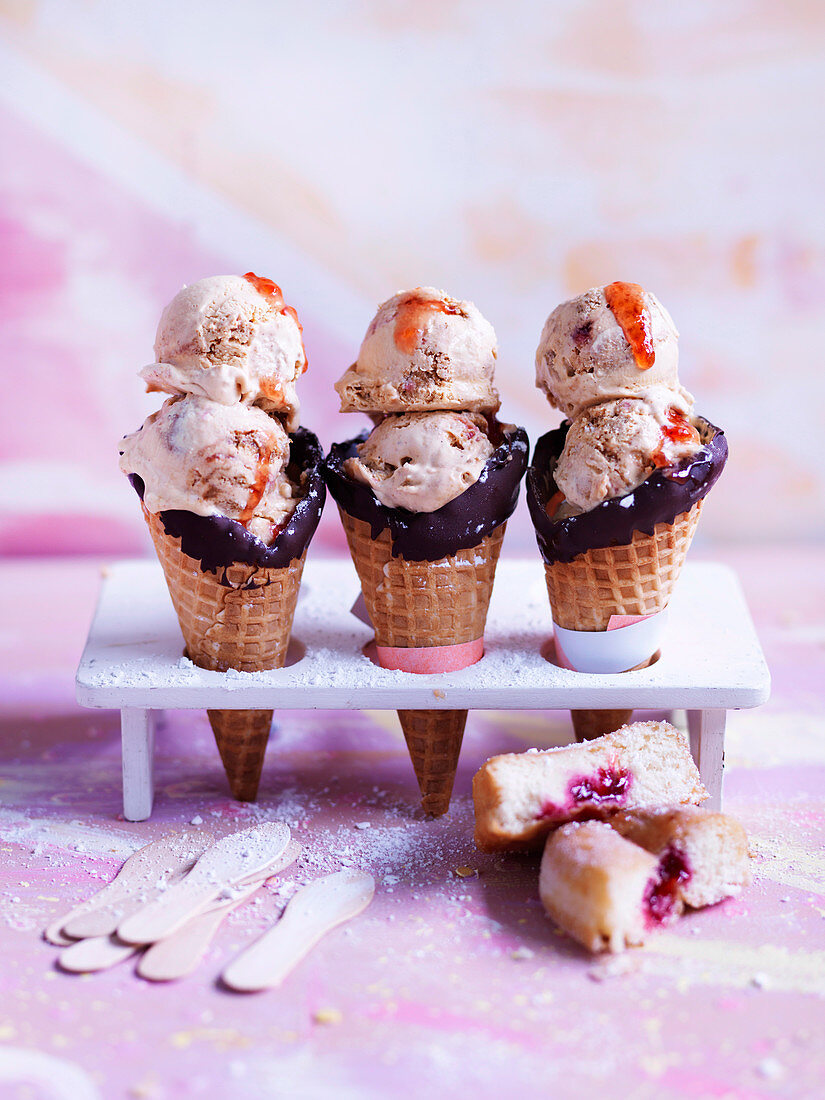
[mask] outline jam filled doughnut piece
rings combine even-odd
[[[623,836],[663,860],[679,861],[683,869],[678,884],[678,896],[687,907],[698,908],[714,904],[728,897],[736,896],[752,881],[747,836],[742,824],[728,815],[709,811],[693,806],[683,805],[620,812],[611,817],[610,825]]]
[[[544,750],[497,756],[487,761],[474,777],[475,843],[483,851],[538,849],[548,832],[569,821],[588,818],[606,818],[620,810],[700,802],[708,797],[692,758],[686,735],[666,722],[636,722],[589,742]]]
[[[556,831],[547,840],[540,871],[540,895],[546,911],[561,928],[590,951],[618,953],[630,946],[643,944],[648,931],[677,919],[683,908],[677,885],[681,867],[667,859],[661,859],[623,837],[604,822],[591,821],[569,823]]]

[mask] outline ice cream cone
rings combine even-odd
[[[630,722],[633,710],[627,709],[593,710],[585,709],[575,709],[570,712],[577,742],[592,740],[617,730]]]
[[[695,532],[703,499],[724,468],[728,448],[722,431],[693,412],[693,398],[678,382],[678,331],[660,301],[638,284],[619,281],[589,290],[558,306],[547,318],[536,354],[536,384],[569,419],[537,440],[528,477],[528,505],[544,562],[559,663],[581,672],[610,674],[640,669],[655,660],[666,621],[663,615]],[[612,731],[630,719],[630,710],[571,710],[577,741],[587,740]]]
[[[683,564],[697,525],[702,504],[701,499],[687,512],[677,517],[672,524],[659,523],[651,536],[635,532],[630,545],[595,549],[579,555],[572,562],[545,564],[546,581],[554,620],[559,626],[576,630],[605,630],[612,615],[651,615],[666,607]],[[631,720],[632,709],[610,709],[606,710],[570,710],[577,741],[591,740],[620,728]],[[636,667],[646,667],[649,660]]]
[[[392,536],[386,528],[373,540],[369,524],[341,510],[342,522],[376,636],[376,643],[381,646],[406,647],[444,646],[474,641],[483,635],[494,577],[506,523],[501,524],[475,546],[459,550],[436,561],[418,561],[392,555]]]
[[[264,568],[239,563],[211,572],[203,571],[200,562],[183,552],[180,539],[167,534],[160,516],[143,509],[185,640],[186,654],[199,667],[217,671],[232,669],[247,672],[283,667],[286,655],[306,552],[283,568]],[[255,800],[272,716],[272,711],[213,710],[208,713],[233,795],[241,801]]]
[[[148,391],[169,394],[165,403],[119,443],[120,466],[140,498],[184,638],[186,655],[198,666],[213,671],[256,672],[284,666],[307,547],[319,521],[326,492],[320,469],[323,453],[316,435],[299,426],[299,401],[294,387],[308,366],[297,313],[285,303],[280,287],[273,280],[249,273],[204,278],[184,286],[163,311],[155,339],[155,361],[140,372]],[[238,800],[253,801],[257,792],[273,711],[210,710],[208,714],[233,794]]]
[[[566,629],[585,631],[602,631],[607,629],[610,618],[615,615],[652,615],[666,607],[681,570],[697,525],[703,501],[699,499],[688,511],[677,516],[672,523],[657,523],[651,536],[635,531],[629,544],[596,548],[577,555],[572,561],[545,563],[546,581],[554,622]]]
[[[547,510],[559,493],[553,474],[570,426],[565,424],[538,439],[527,480],[527,500],[545,567],[547,587],[556,631],[556,648],[562,663],[589,673],[615,673],[645,667],[662,644],[666,608],[685,561],[706,496],[722,472],[729,452],[723,431],[699,416],[693,418],[702,443],[696,454],[672,467],[657,469],[628,495],[606,499],[591,509],[558,518],[555,509]]]
[[[234,798],[240,801],[252,802],[256,799],[273,716],[273,710],[208,710],[207,714]]]
[[[425,812],[438,817],[448,812],[467,716],[467,710],[399,710],[398,715],[422,795],[422,807]]]
[[[366,604],[374,628],[377,646],[412,648],[448,646],[479,640],[483,635],[498,557],[507,522],[501,524],[472,548],[463,549],[434,562],[392,557],[392,537],[386,528],[373,539],[369,524],[339,509]],[[440,815],[447,811],[457,766],[467,711],[444,710],[398,711],[422,795],[422,805],[427,812]]]

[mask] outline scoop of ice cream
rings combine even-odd
[[[557,488],[564,495],[567,514],[576,510],[587,511],[604,500],[622,496],[637,487],[657,468],[669,466],[696,452],[701,445],[699,434],[689,421],[690,407],[679,394],[662,386],[646,391],[641,398],[621,398],[587,408],[573,420],[554,473]]]
[[[385,418],[357,448],[358,457],[349,459],[344,465],[345,472],[351,477],[367,484],[381,503],[389,508],[403,508],[413,512],[433,512],[458,496],[477,480],[494,447],[485,433],[486,423],[482,417],[451,412],[394,414]]]
[[[128,474],[138,474],[145,484],[144,504],[151,513],[180,508],[203,516],[220,515],[236,520],[268,545],[295,508],[299,494],[285,473],[290,447],[289,438],[280,422],[258,408],[242,404],[224,405],[197,395],[167,399],[161,409],[148,417],[141,429],[122,440],[120,466]]]
[[[637,395],[640,390],[661,384],[678,391],[692,404],[692,397],[680,387],[678,380],[678,333],[670,316],[655,296],[636,284],[617,282],[604,287],[596,287],[558,306],[547,318],[536,354],[536,385],[545,392],[551,404],[572,419],[583,409],[598,402]]]
[[[175,394],[198,394],[227,405],[240,401],[259,404],[263,409],[285,417],[289,431],[297,427],[299,406],[294,384],[307,365],[300,327],[295,310],[285,305],[280,289],[271,281],[249,273],[244,276],[217,276],[204,279],[183,288],[162,312],[154,349],[157,361],[139,372],[149,389]]]
[[[493,380],[497,352],[495,331],[471,302],[457,300],[438,290],[425,287],[399,293],[381,305],[368,329],[355,364],[348,369],[335,387],[341,399],[341,411],[398,412],[445,410],[496,411],[500,402]]]

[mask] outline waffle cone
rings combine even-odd
[[[256,800],[273,714],[273,710],[208,710],[207,714],[234,798],[240,801],[252,802]]]
[[[592,740],[614,731],[629,723],[632,715],[632,710],[628,709],[596,710],[575,709],[570,712],[577,742]]]
[[[231,669],[248,672],[282,667],[285,660],[306,554],[278,570],[237,563],[215,573],[203,572],[199,562],[182,552],[180,539],[168,536],[158,515],[144,511],[186,645],[186,655],[200,667],[216,671]],[[208,714],[233,795],[241,801],[255,800],[273,711],[211,710]]]
[[[586,631],[606,631],[611,615],[651,615],[666,607],[681,570],[698,522],[702,504],[700,499],[689,511],[677,516],[673,522],[656,524],[652,536],[635,531],[630,544],[596,549],[580,554],[570,562],[545,563],[547,587],[554,620],[562,628]]]
[[[467,715],[467,710],[399,710],[398,714],[421,793],[423,811],[439,817],[448,811],[458,763]]]
[[[384,530],[373,540],[370,525],[339,510],[378,645],[404,648],[442,646],[471,642],[483,636],[492,588],[506,521],[470,549],[462,549],[435,562],[410,560],[393,556],[390,531]],[[467,711],[429,710],[398,712],[422,796],[422,805],[426,812],[441,815],[448,810],[467,715]]]
[[[369,524],[341,511],[342,520],[378,645],[407,648],[458,644],[473,641],[483,636],[495,572],[506,523],[502,524],[475,546],[434,561],[415,561],[393,556],[390,532],[385,529],[373,540]]]

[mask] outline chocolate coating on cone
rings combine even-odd
[[[528,504],[540,550],[546,563],[570,562],[579,555],[593,549],[629,545],[635,532],[652,535],[657,524],[673,522],[676,517],[688,511],[709,492],[722,472],[728,456],[728,445],[723,431],[699,416],[694,422],[703,439],[703,446],[697,454],[672,467],[656,470],[637,488],[624,496],[603,501],[587,512],[555,521],[546,514],[545,505],[557,491],[553,473],[570,425],[568,421],[541,437],[537,442],[526,480]]]
[[[520,482],[527,466],[528,440],[523,427],[503,426],[503,439],[485,465],[477,481],[458,496],[438,510],[428,513],[389,508],[381,504],[368,486],[349,477],[343,470],[343,462],[356,454],[355,446],[366,438],[367,433],[339,444],[333,444],[322,468],[329,490],[341,509],[349,515],[370,525],[373,540],[384,530],[390,531],[393,557],[402,557],[410,561],[437,561],[460,550],[472,548],[509,518],[516,506]]]
[[[181,550],[189,557],[198,561],[203,572],[217,572],[234,564],[243,564],[272,569],[285,567],[303,554],[317,527],[325,501],[326,489],[321,473],[323,452],[317,437],[305,428],[299,428],[290,438],[290,459],[287,472],[293,482],[298,483],[303,475],[305,494],[299,501],[288,521],[271,545],[266,545],[237,521],[223,516],[203,516],[184,510],[168,510],[158,513],[165,531],[171,537],[181,539]],[[144,484],[140,476],[132,474],[129,479],[139,496],[143,500]]]

